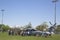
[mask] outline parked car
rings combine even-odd
[[[37,36],[41,36],[42,35],[42,31],[39,31],[35,29],[27,28],[29,29],[27,29],[22,32],[21,33],[22,36],[32,36],[30,35]]]

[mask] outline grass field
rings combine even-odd
[[[12,36],[12,35],[9,36],[6,32],[2,33],[0,31],[0,40],[60,40],[60,34],[56,35],[52,35],[52,37],[46,37],[48,38],[43,37],[39,37],[33,36],[14,36],[16,35]]]

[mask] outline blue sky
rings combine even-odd
[[[28,24],[30,21],[32,24],[32,26],[35,26],[40,24],[44,22],[48,22],[51,21],[54,25],[54,3],[50,2],[53,0],[0,0],[0,10],[2,9],[6,10],[4,12],[4,24],[6,24],[11,26],[18,25],[22,25],[20,26]],[[60,24],[60,1],[58,2],[57,3],[57,24]],[[2,20],[1,16],[2,12],[0,11],[0,24],[1,22],[1,18]]]

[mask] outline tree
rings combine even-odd
[[[25,26],[26,30],[28,28],[32,28],[32,25],[30,21],[29,24]]]
[[[57,25],[57,27],[55,31],[57,32],[55,33],[60,33],[60,25]]]
[[[2,24],[0,24],[0,29],[2,26]]]
[[[47,22],[45,22],[40,25],[36,26],[36,29],[42,31],[48,27],[49,26],[45,23]]]
[[[2,24],[0,24],[0,31],[2,31]]]
[[[3,31],[6,31],[10,29],[11,28],[7,25],[5,25],[2,27]]]
[[[0,25],[0,30],[2,27],[2,31],[6,31],[11,28],[7,25],[1,24]]]

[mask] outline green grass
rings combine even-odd
[[[46,37],[48,38],[43,37],[39,37],[33,36],[14,36],[10,35],[10,37],[6,32],[2,33],[0,31],[0,40],[60,40],[60,34],[54,35],[51,36],[53,37]]]

